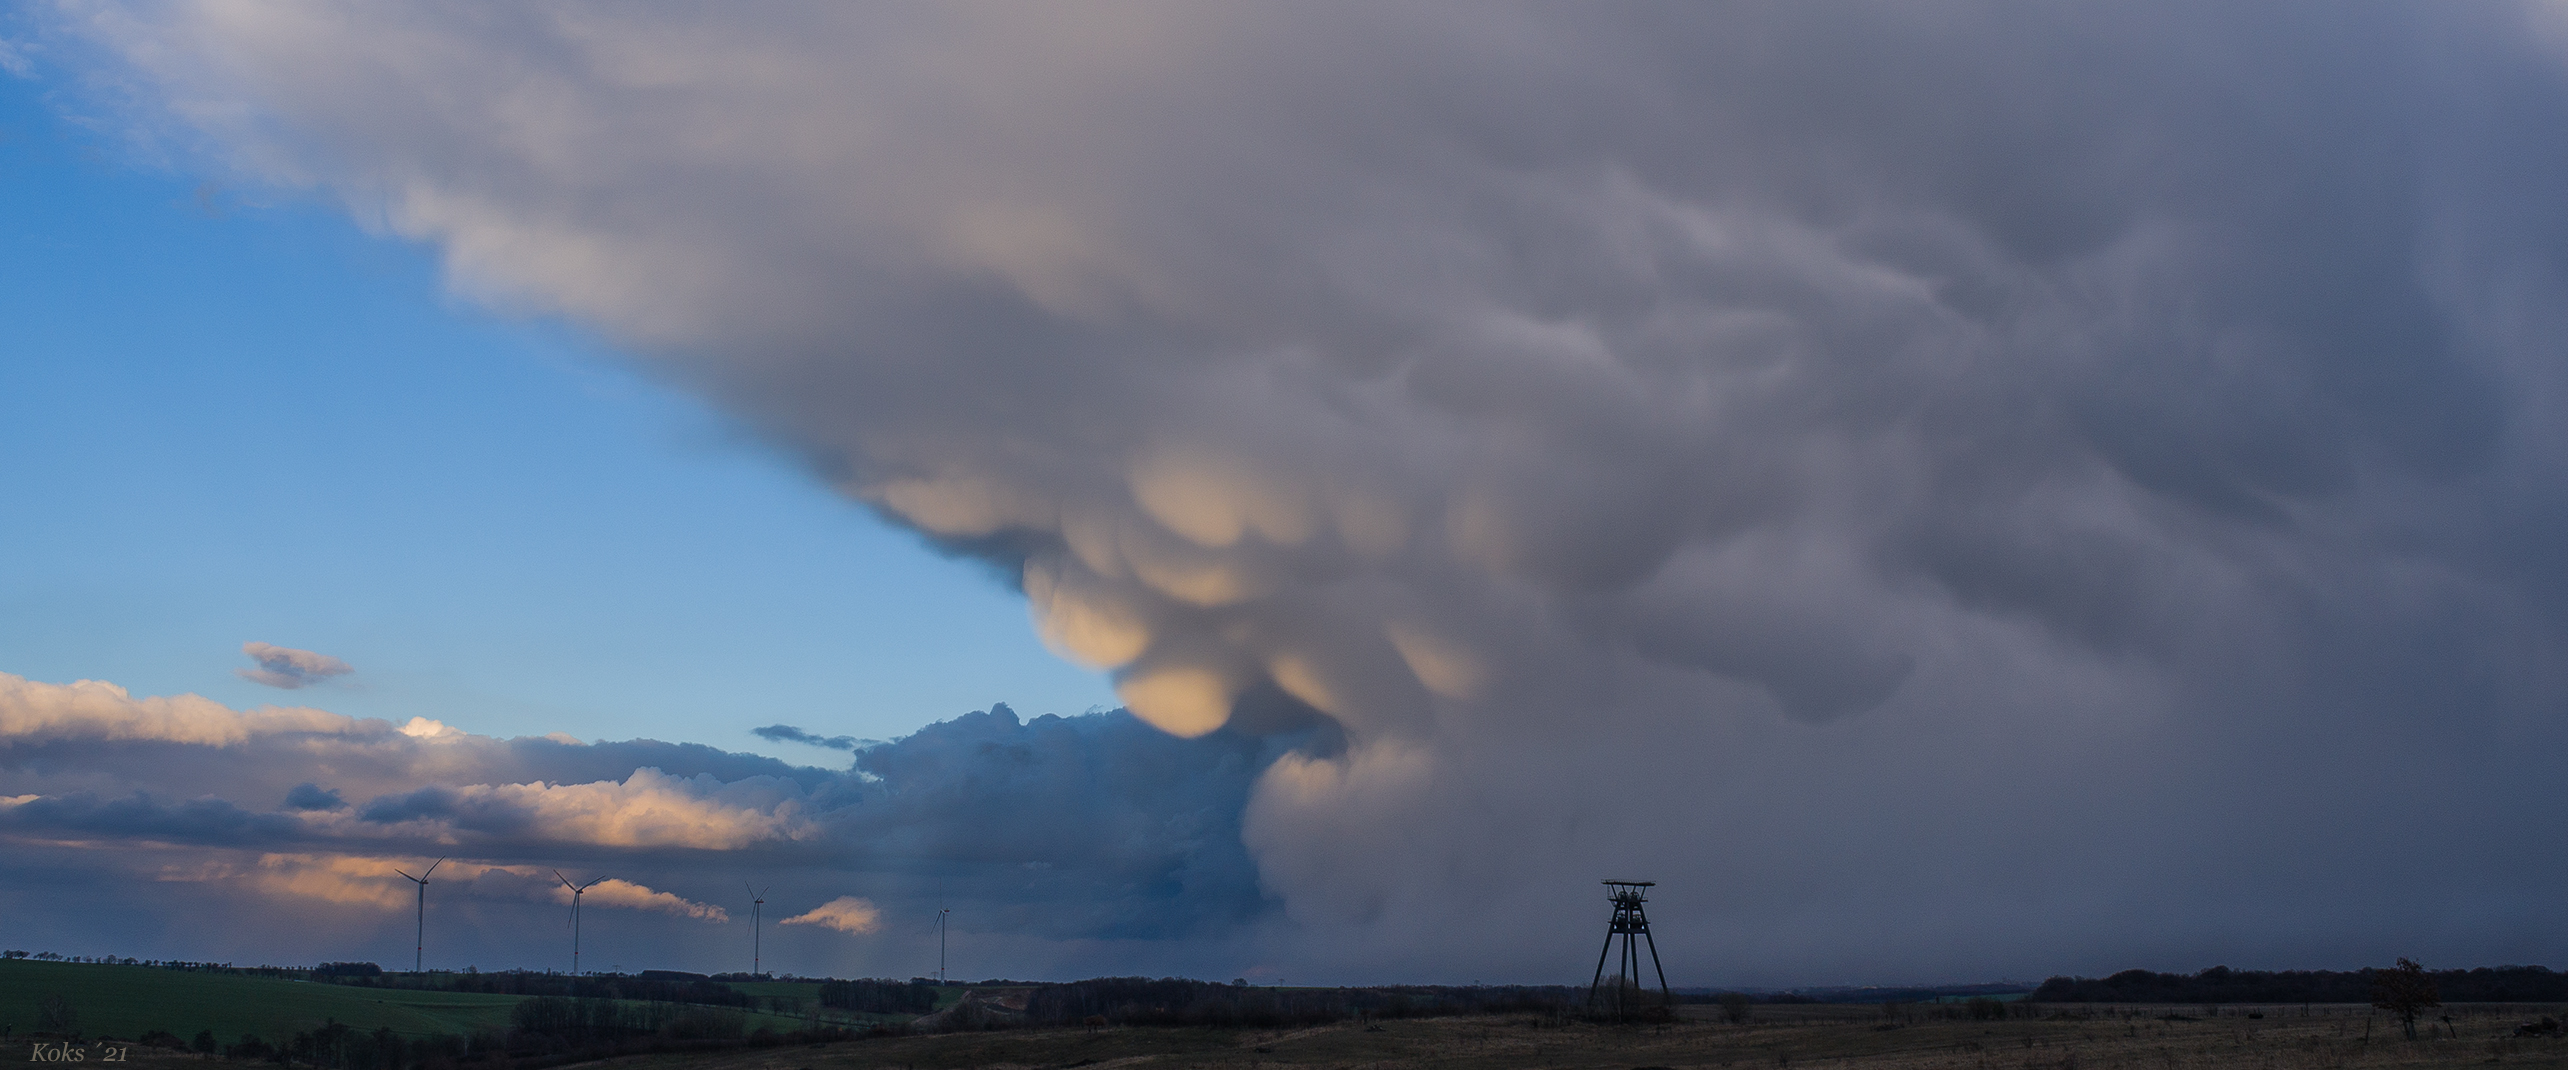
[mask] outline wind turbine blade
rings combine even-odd
[[[565,886],[574,888],[576,891],[577,886],[570,882],[557,868],[554,871],[559,881]]]
[[[434,869],[441,865],[448,858],[442,857],[434,863],[422,874],[423,883],[426,877],[433,875]]]
[[[396,868],[396,873],[414,881],[424,883],[421,878],[411,876],[404,871]]]

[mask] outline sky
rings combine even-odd
[[[1657,6],[1103,4],[1073,8],[461,4],[355,9],[201,2],[43,6],[0,28],[5,558],[0,584],[0,944],[143,957],[407,962],[412,887],[391,869],[450,856],[430,894],[429,965],[540,966],[564,911],[550,872],[613,877],[582,923],[595,966],[740,969],[746,882],[768,887],[768,968],[840,976],[929,973],[938,910],[951,907],[962,976],[1157,974],[1325,982],[1580,981],[1607,914],[1598,878],[1653,879],[1658,940],[1675,984],[1907,983],[2171,969],[2568,963],[2556,902],[2568,718],[2566,159],[2568,8],[2174,4],[2127,11],[1967,4]]]
[[[91,124],[72,73],[38,68],[1,82],[9,242],[0,252],[14,356],[0,367],[5,493],[13,512],[0,638],[15,673],[42,680],[108,679],[148,693],[194,692],[241,705],[273,700],[273,691],[237,677],[245,641],[322,647],[366,671],[313,693],[342,713],[402,720],[422,714],[480,732],[563,731],[584,738],[680,738],[810,760],[812,750],[775,747],[749,730],[786,719],[879,739],[1001,700],[1060,714],[1115,702],[1103,677],[1047,655],[1024,626],[1024,608],[980,566],[942,554],[841,499],[815,493],[791,461],[718,412],[618,361],[572,324],[490,313],[443,295],[432,258],[290,191],[241,189],[183,170]]]

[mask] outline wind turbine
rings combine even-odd
[[[947,982],[946,935],[950,908],[940,907],[938,922],[940,945],[940,964],[938,974],[939,984]]]
[[[421,876],[414,877],[397,868],[395,872],[413,881],[417,886],[418,897],[416,941],[415,946],[414,973],[422,972],[421,965],[424,960],[424,893],[428,883],[428,877],[433,874],[434,869],[446,859],[441,857],[437,862],[428,867]]]
[[[579,909],[581,897],[587,889],[609,878],[602,875],[584,884],[574,884],[556,870],[557,879],[567,888],[573,890],[574,902],[571,920],[574,928],[574,957],[572,978],[579,976]]]
[[[760,976],[760,953],[759,928],[764,890],[752,888],[744,880],[744,889],[749,890],[753,898],[753,977]]]

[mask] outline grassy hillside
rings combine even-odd
[[[0,1023],[23,1035],[37,1027],[39,1001],[54,994],[65,998],[77,1016],[77,1029],[85,1035],[130,1038],[156,1028],[187,1037],[210,1028],[226,1043],[246,1032],[274,1040],[334,1019],[365,1032],[387,1026],[404,1035],[461,1034],[507,1026],[510,1008],[524,997],[354,988],[318,983],[222,974],[169,971],[150,967],[0,960]]]

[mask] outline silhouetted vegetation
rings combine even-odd
[[[2099,979],[2054,977],[2044,982],[2028,999],[2051,1003],[2161,1003],[2207,1005],[2246,1003],[2367,1003],[2373,1000],[2376,971],[2241,971],[2215,967],[2190,975],[2130,970]],[[2443,999],[2460,1002],[2568,1002],[2568,975],[2538,965],[2419,972]]]
[[[42,997],[38,1003],[37,1029],[42,1032],[63,1036],[75,1036],[78,1031],[78,1016],[76,1011],[62,995],[56,994]]]
[[[935,1010],[938,997],[937,987],[924,979],[913,979],[907,982],[884,979],[859,979],[823,982],[817,998],[822,1006],[864,1013],[905,1014],[926,1014]]]
[[[1096,978],[1034,987],[1026,995],[1024,1018],[1028,1025],[1075,1025],[1095,1017],[1115,1025],[1170,1025],[1260,1028],[1302,1027],[1359,1018],[1401,1018],[1472,1014],[1567,1014],[1580,992],[1560,986],[1409,986],[1366,988],[1273,988],[1169,978]]]
[[[319,974],[317,970],[311,979],[358,987],[593,999],[610,999],[741,1007],[755,1006],[757,998],[701,976],[679,979],[664,971],[647,971],[655,976],[593,974],[576,977],[559,973],[532,971],[400,973],[365,975]]]
[[[2421,965],[2402,956],[2392,968],[2372,971],[2372,1006],[2389,1011],[2400,1019],[2407,1039],[2416,1040],[2415,1020],[2423,1009],[2441,1006],[2437,987]]]

